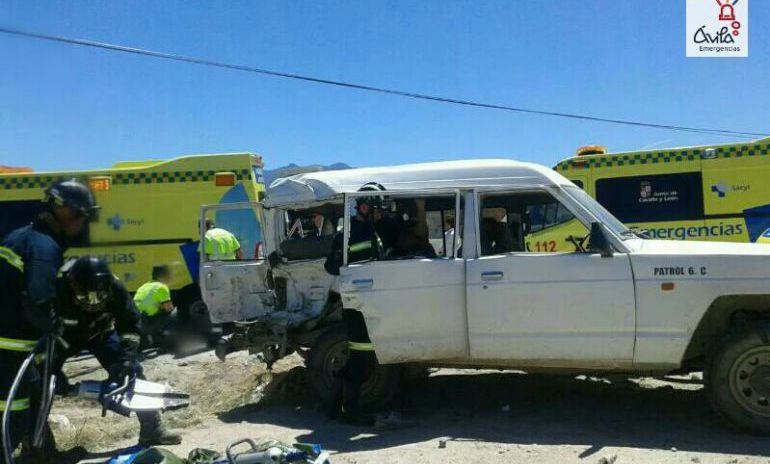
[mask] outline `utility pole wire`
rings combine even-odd
[[[588,115],[524,108],[423,94],[354,83],[326,79],[235,64],[214,61],[206,59],[94,41],[90,40],[58,36],[26,31],[0,26],[1,33],[30,38],[103,49],[157,58],[272,76],[379,93],[444,103],[546,116],[566,118],[595,122],[687,132],[744,138],[769,137],[770,133],[751,132],[722,129],[693,127],[653,123],[621,119],[607,118]]]

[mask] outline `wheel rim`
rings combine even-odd
[[[742,407],[753,414],[770,418],[770,346],[764,346],[751,349],[742,354],[733,365],[730,371],[729,379],[731,394]]]
[[[338,373],[346,364],[348,356],[347,340],[336,344],[328,350],[324,359],[323,375],[326,385],[330,387],[339,381]],[[375,368],[371,372],[370,376],[362,386],[361,395],[366,396],[368,392],[377,381],[379,374],[379,369]]]

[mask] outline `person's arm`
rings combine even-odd
[[[163,283],[158,289],[155,293],[155,298],[159,305],[161,309],[165,312],[169,313],[174,310],[173,301],[172,303],[169,287]]]
[[[428,239],[429,231],[427,223],[426,203],[425,199],[416,199],[415,202],[416,209],[415,226],[415,233],[417,237]]]
[[[134,301],[123,283],[117,280],[113,283],[112,294],[115,302],[113,312],[115,316],[115,328],[119,335],[128,334],[141,334],[141,315]]]
[[[212,240],[207,232],[204,236],[203,243],[201,247],[203,252],[208,260],[214,252],[213,249],[213,240]]]
[[[333,275],[339,275],[339,270],[342,264],[343,258],[342,248],[343,242],[343,233],[337,233],[333,239],[331,249],[324,265],[326,271]]]
[[[31,250],[31,256],[25,264],[25,291],[23,297],[23,315],[30,323],[44,333],[49,332],[55,328],[55,312],[53,306],[57,292],[56,284],[58,271],[62,263],[61,253],[56,246],[44,242],[29,244],[34,245]]]
[[[242,250],[241,251],[241,246],[235,235],[232,235],[232,245],[231,245],[234,250],[235,255],[237,260],[242,260],[244,256]]]
[[[133,300],[124,285],[120,281],[115,281],[113,285],[113,297],[115,300],[114,307],[115,321],[115,329],[118,333],[121,347],[132,360],[136,358],[139,352],[141,339],[141,316]]]

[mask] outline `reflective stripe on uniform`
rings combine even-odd
[[[349,252],[358,252],[369,249],[372,247],[371,240],[366,240],[368,241],[354,243],[349,245]]]
[[[11,411],[20,411],[25,410],[30,408],[30,398],[23,398],[15,400],[11,403]],[[0,411],[5,411],[7,407],[7,402],[0,400]]]
[[[33,350],[37,342],[38,341],[30,340],[12,339],[8,338],[0,337],[0,350],[27,352]]]
[[[24,270],[24,263],[21,257],[17,254],[10,248],[0,246],[0,257],[16,268],[23,273]]]
[[[348,341],[348,347],[350,350],[359,351],[374,351],[375,348],[373,343],[368,343],[356,342]]]
[[[132,333],[127,333],[129,334],[124,334],[119,337],[120,341],[122,341],[139,344],[141,340],[141,339],[140,335]]]

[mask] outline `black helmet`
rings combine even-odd
[[[92,312],[97,312],[101,310],[105,302],[110,296],[113,280],[113,276],[105,259],[93,256],[81,256],[75,260],[67,273],[67,277],[70,283],[76,301],[85,311]]]
[[[383,209],[387,207],[385,196],[378,195],[376,196],[358,197],[356,200],[357,207],[363,204],[366,204],[374,208]],[[365,192],[369,191],[376,192],[383,192],[386,190],[384,186],[376,182],[370,182],[365,184],[357,190],[360,192]]]
[[[93,221],[98,220],[98,207],[92,194],[86,186],[74,179],[71,180],[58,182],[46,189],[45,194],[44,201],[49,207],[58,206],[65,206],[86,217]]]

